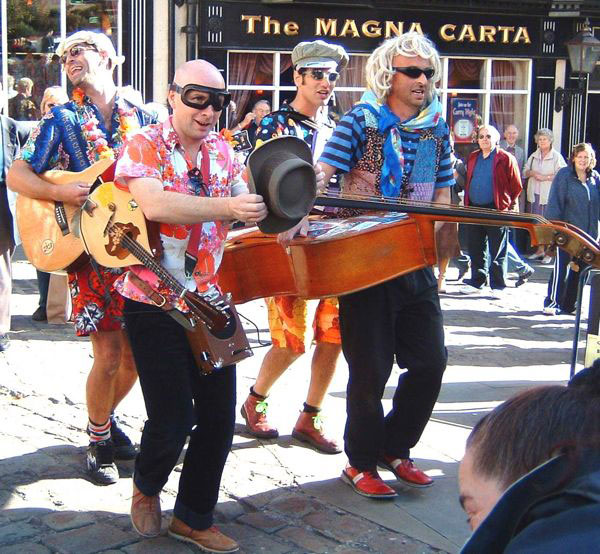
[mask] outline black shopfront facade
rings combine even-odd
[[[199,1],[197,8],[196,35],[188,38],[188,58],[194,55],[209,60],[223,71],[238,108],[236,113],[228,114],[229,124],[243,118],[257,100],[267,98],[275,109],[285,100],[294,96],[290,52],[300,41],[320,39],[343,45],[351,56],[350,64],[338,82],[334,110],[342,113],[358,100],[364,89],[364,68],[367,56],[385,38],[411,30],[425,34],[437,45],[443,64],[443,77],[438,85],[447,120],[453,133],[459,153],[469,151],[472,127],[479,121],[490,122],[501,131],[512,122],[520,128],[521,141],[529,153],[533,148],[533,135],[540,126],[553,129],[557,138],[556,146],[566,153],[570,146],[586,138],[600,149],[600,131],[593,115],[600,113],[600,69],[586,81],[586,87],[596,90],[573,96],[569,104],[558,113],[554,108],[555,89],[559,86],[570,88],[576,84],[571,75],[564,42],[574,36],[584,19],[573,17],[549,17],[540,0],[520,2],[476,2],[471,0],[472,10],[458,9],[459,2],[445,2],[437,9],[430,7],[434,2],[410,3],[426,8],[406,7],[409,3],[373,2],[371,6],[349,5],[339,2],[305,3],[267,3],[212,1]],[[600,19],[590,21],[600,39]],[[497,8],[498,4],[513,5],[511,10]]]

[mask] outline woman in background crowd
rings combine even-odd
[[[598,238],[598,221],[600,214],[600,175],[594,169],[596,162],[595,152],[589,143],[581,143],[574,146],[568,167],[562,168],[557,174],[552,184],[546,214],[547,218],[573,224],[593,238]],[[571,313],[575,311],[579,284],[580,268],[572,266],[570,254],[563,250],[558,249],[548,287],[548,294],[544,301],[543,314],[554,315],[558,313]]]
[[[560,385],[536,387],[518,394],[496,408],[477,423],[467,441],[467,449],[459,469],[460,500],[474,534],[463,548],[462,554],[553,554],[598,552],[598,523],[600,519],[600,359],[592,367],[581,371],[566,386]]]
[[[527,200],[530,212],[539,215],[545,216],[545,210],[548,200],[551,183],[560,169],[566,166],[566,162],[561,154],[553,148],[553,134],[551,130],[546,128],[540,128],[534,136],[538,148],[529,157],[523,169],[523,178],[528,178],[527,191]],[[543,263],[551,263],[551,258],[545,255],[544,246],[540,246],[528,259],[542,259]]]

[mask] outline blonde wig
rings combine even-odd
[[[441,64],[439,56],[434,44],[424,36],[416,32],[408,32],[397,37],[388,39],[372,52],[366,64],[366,79],[368,88],[374,93],[380,103],[384,104],[390,89],[394,72],[392,68],[393,64],[393,58],[399,55],[407,57],[420,57],[430,61],[435,72],[428,84],[428,102],[433,98],[434,84],[441,78]]]

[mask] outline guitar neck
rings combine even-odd
[[[178,295],[182,295],[188,290],[178,282],[176,278],[159,263],[155,259],[142,245],[126,234],[121,239],[120,244],[138,259],[144,266],[150,270],[166,284],[167,284],[172,291]],[[109,232],[119,230],[114,225],[109,228]]]

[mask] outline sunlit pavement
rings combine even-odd
[[[481,416],[515,392],[537,384],[563,382],[568,378],[573,338],[574,316],[543,316],[541,310],[550,268],[539,265],[533,280],[516,289],[508,288],[501,299],[459,295],[459,284],[449,279],[446,294],[442,295],[449,360],[442,391],[427,429],[411,456],[436,480],[432,488],[417,490],[394,483],[391,473],[382,470],[382,475],[400,494],[393,502],[379,502],[358,496],[338,478],[346,460],[344,454],[325,456],[302,445],[290,436],[308,386],[310,354],[297,361],[275,386],[269,399],[269,415],[281,432],[279,440],[263,441],[246,435],[240,413],[232,451],[225,470],[217,516],[218,526],[241,543],[243,552],[436,552],[457,552],[469,533],[457,500],[456,472],[470,428]],[[190,552],[189,548],[164,537],[147,541],[133,533],[128,516],[131,489],[132,462],[119,464],[120,483],[100,488],[87,481],[84,468],[86,410],[84,400],[85,380],[92,361],[89,341],[75,338],[70,326],[36,324],[29,319],[37,305],[35,270],[17,255],[14,265],[13,324],[10,349],[0,356],[0,406],[3,422],[0,455],[0,552],[113,552]],[[345,419],[346,363],[341,359],[324,408],[327,430],[341,440]],[[145,408],[137,385],[118,410],[132,439],[139,440]],[[256,348],[254,357],[238,365],[238,404],[245,398],[267,348]],[[269,340],[264,303],[257,301],[239,307],[239,311],[259,327],[261,340]],[[164,532],[173,506],[179,474],[174,471],[162,495]],[[383,402],[388,410],[400,370],[394,368]],[[246,324],[253,347],[260,338],[250,324]],[[457,273],[451,267],[449,278]]]

